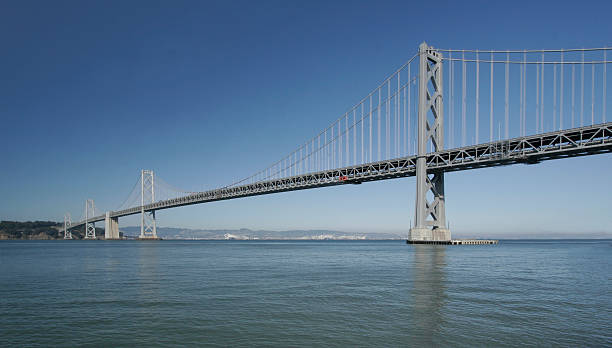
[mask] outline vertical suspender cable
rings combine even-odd
[[[342,119],[340,119],[338,123],[338,168],[342,167],[343,165],[344,158],[343,153],[344,153],[343,142],[343,134],[341,125],[342,121]]]
[[[523,71],[524,62],[523,60],[523,64],[519,65],[520,69],[519,68],[520,73],[519,94],[519,132],[520,136],[523,136],[523,104],[524,106],[523,97],[524,72]]]
[[[341,117],[338,121],[338,129],[336,138],[337,140],[337,162],[335,168],[340,168],[342,165],[342,155],[343,151],[342,144],[342,136],[341,125],[342,119]]]
[[[540,71],[538,65],[536,64],[536,93],[536,108],[535,113],[536,117],[535,122],[536,122],[535,127],[536,134],[540,133],[539,130],[539,109],[540,111],[539,104],[540,98],[539,94],[540,90],[539,86],[540,84],[539,79],[540,81]]]
[[[373,114],[372,99],[372,95],[370,95],[369,100],[369,162],[373,162],[372,151],[372,132],[373,120],[372,118]]]
[[[390,91],[391,91],[390,78],[387,84],[387,97],[385,103],[385,159],[391,158],[391,142],[392,112],[391,99],[392,99]]]
[[[602,92],[603,96],[602,117],[602,122],[605,123],[606,121],[606,101],[607,95],[606,91],[607,81],[607,52],[608,51],[604,50],[604,54],[603,73],[603,90]]]
[[[329,155],[330,153],[329,160],[329,166],[328,170],[332,170],[335,166],[336,162],[335,161],[336,157],[335,142],[336,142],[335,135],[335,125],[336,124],[332,125],[330,137],[329,142]]]
[[[557,103],[557,66],[555,63],[553,66],[553,131],[557,130],[556,125]]]
[[[527,70],[528,72],[526,61],[526,53],[524,50],[523,55],[523,60],[525,63],[523,66],[523,75],[524,77],[522,94],[523,92],[523,135],[526,135],[526,125],[527,121],[526,120],[527,116],[526,112],[527,96],[526,89],[527,91]]]
[[[353,153],[353,163],[351,164],[355,165],[357,161],[356,159],[357,153],[357,147],[356,142],[357,144],[356,137],[357,133],[356,132],[357,128],[356,111],[356,107],[353,111],[353,147],[352,151]]]
[[[313,160],[314,160],[313,150],[314,148],[314,138],[313,138],[310,143],[310,147],[309,152],[307,149],[308,154],[307,159],[307,172],[309,173],[313,171],[312,169],[314,166]]]
[[[505,135],[504,133],[505,139],[509,139],[509,53],[507,52],[505,68]]]
[[[591,125],[595,124],[594,123],[594,101],[595,97],[594,90],[595,70],[595,64],[591,64],[591,111]]]
[[[349,139],[350,141],[349,134],[349,123],[348,112],[345,116],[345,151],[345,162],[347,166],[349,163],[350,150],[349,149]]]
[[[311,144],[311,151],[310,158],[311,156],[310,167],[310,171],[312,172],[316,172],[317,170],[317,161],[316,163],[317,151],[318,149],[316,144],[316,140],[317,139],[313,138]]]
[[[418,88],[415,88],[413,93],[414,93],[413,99],[416,101],[413,103],[412,114],[416,116],[414,117],[416,118],[414,122],[417,123],[418,119]],[[412,148],[415,153],[418,149],[416,142],[418,138],[418,136],[416,133],[419,131],[416,129],[414,131],[412,144]],[[419,78],[415,76],[415,86],[418,86],[419,81],[418,83]],[[417,125],[414,127],[417,128]]]
[[[395,153],[396,158],[397,156],[397,132],[399,129],[398,123],[399,121],[399,113],[397,112],[399,105],[399,74],[400,76],[399,72],[397,75],[397,90],[395,94],[393,106],[393,113],[395,117],[393,121],[393,150]]]
[[[580,114],[580,126],[582,127],[584,124],[584,119],[583,121],[584,115],[584,51],[582,51],[581,73],[581,94],[580,109],[581,107]]]
[[[544,59],[545,61],[544,53],[542,53],[541,74],[541,91],[540,95],[541,99],[540,104],[540,132],[544,133],[544,92],[545,82],[544,84],[545,79],[544,78],[545,68]]]
[[[315,153],[315,171],[321,171],[320,164],[320,133],[317,137],[317,150]]]
[[[466,53],[462,52],[462,117],[461,122],[462,128],[461,132],[462,140],[462,146],[466,146],[466,89],[467,91],[466,84],[466,69],[465,54]]]
[[[408,77],[407,81],[408,87],[403,88],[403,92],[404,96],[403,97],[404,101],[403,106],[403,152],[404,156],[407,156],[407,115],[406,115],[408,99],[407,101],[407,89],[409,88],[410,82],[410,77],[408,73]]]
[[[408,66],[408,93],[407,91],[408,102],[407,113],[408,111],[407,120],[407,130],[406,139],[408,151],[407,149],[407,155],[411,154],[410,153],[410,139],[411,129],[410,125],[411,119],[410,115],[411,111],[411,88],[412,80],[410,72],[410,63]]]
[[[478,49],[476,52],[476,97],[475,124],[475,144],[479,144],[479,138],[478,140],[479,134],[479,69],[479,58]]]
[[[323,166],[325,170],[329,169],[329,148],[327,138],[327,129],[325,130],[324,139],[324,145],[325,151],[324,158],[322,158],[324,161]]]
[[[571,127],[574,128],[575,126],[575,66],[576,65],[572,64],[572,73],[571,98]]]
[[[576,76],[576,67],[573,63],[572,66],[572,128],[574,128],[575,124],[576,124],[574,120],[575,116],[575,110],[576,112],[575,104],[576,94],[576,90],[574,87],[574,80]]]
[[[338,155],[339,153],[338,162],[338,168],[342,167],[344,162],[343,163],[344,159],[343,155],[344,151],[343,146],[343,134],[341,126],[342,120],[343,119],[341,119],[338,124],[338,140],[339,138],[338,145]]]
[[[559,130],[563,130],[563,122],[564,100],[564,53],[562,50],[561,54],[560,75],[560,107],[559,126]]]
[[[342,130],[341,126],[342,120],[340,120],[339,125],[338,133],[339,143],[338,152],[339,150],[339,167],[343,167],[344,165],[344,161],[346,160],[346,156],[344,150],[344,146],[342,146],[346,143],[346,139],[342,139],[346,137],[346,132],[342,132]],[[347,124],[346,119],[346,118],[348,114],[347,112],[345,115],[345,125]]]
[[[318,161],[317,159],[318,165],[318,171],[323,171],[325,167],[325,160],[326,156],[324,150],[325,152],[326,145],[325,147],[326,141],[325,136],[324,134],[324,139],[321,139],[321,135],[319,135],[318,146],[319,149],[318,154]]]
[[[454,140],[453,136],[454,126],[454,91],[453,87],[454,83],[454,62],[452,59],[452,51],[449,54],[450,61],[449,72],[449,95],[450,99],[449,112],[449,147],[452,148],[454,147]],[[418,114],[416,114],[418,118]]]
[[[382,98],[381,94],[382,92],[382,88],[383,87],[379,88],[379,99],[377,107],[378,109],[378,121],[377,119],[378,124],[377,131],[377,136],[378,154],[377,161],[379,161],[382,159],[381,142],[381,110]]]
[[[394,101],[393,106],[393,113],[394,117],[393,120],[393,139],[394,137],[393,150],[394,153],[397,157],[396,149],[397,151],[397,130],[400,128],[396,126],[399,119],[397,111],[399,98],[398,100],[399,94],[399,72],[398,74],[398,89],[396,93],[394,93],[395,97],[393,97]]]
[[[493,91],[494,71],[494,67],[493,62],[494,56],[492,52],[491,53],[490,74],[490,120],[489,124],[490,132],[490,142],[493,142]]]
[[[365,121],[364,116],[364,103],[366,102],[362,102],[361,105],[361,115],[360,119],[361,125],[361,135],[360,139],[361,145],[361,162],[364,163],[366,162],[364,158],[364,125]]]
[[[400,82],[401,72],[398,72],[397,86],[396,99],[396,133],[395,131],[396,137],[395,136],[396,146],[396,157],[399,157],[400,153],[400,140],[401,118],[401,111],[400,113],[401,105],[401,91]]]
[[[341,155],[341,143],[340,145],[341,139],[341,131],[340,133],[341,127],[341,119],[339,119],[337,125],[338,123],[338,127],[335,139],[336,144],[334,146],[336,160],[334,163],[333,169],[336,169],[340,167]]]

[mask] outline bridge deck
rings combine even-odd
[[[440,171],[449,172],[522,163],[533,164],[548,160],[612,152],[612,122],[596,125],[528,136],[435,152],[426,155],[427,171],[432,172]],[[364,182],[414,176],[416,167],[416,155],[388,160],[282,178],[190,194],[182,197],[157,202],[143,206],[139,206],[111,213],[110,217],[120,217],[140,213],[142,209],[146,211],[159,210],[195,204],[260,195],[338,185],[357,184]],[[104,221],[105,215],[89,218],[89,222]],[[71,228],[85,224],[85,220],[72,224]]]

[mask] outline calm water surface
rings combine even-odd
[[[0,241],[0,346],[221,346],[450,346],[454,347],[495,346],[612,346],[612,241],[503,242],[496,246],[409,246],[400,241],[369,242],[219,241],[106,242],[100,241]]]

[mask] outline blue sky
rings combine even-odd
[[[169,184],[192,191],[214,188],[248,175],[277,160],[328,125],[413,55],[422,41],[444,48],[514,49],[597,47],[612,45],[612,28],[608,21],[612,3],[604,1],[504,2],[476,1],[441,2],[436,7],[410,2],[220,1],[3,1],[0,5],[0,117],[2,121],[0,187],[0,220],[61,219],[66,211],[79,218],[86,198],[93,198],[101,210],[115,210],[127,196],[142,168],[152,169]],[[555,233],[612,233],[611,154],[583,158],[553,161],[533,166],[517,166],[452,173],[446,175],[447,215],[454,233],[486,236]],[[414,177],[355,186],[314,189],[179,208],[158,212],[158,225],[194,228],[307,229],[321,228],[350,231],[406,233],[414,216]],[[138,224],[136,217],[121,219],[122,226]]]

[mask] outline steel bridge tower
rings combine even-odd
[[[141,173],[141,232],[139,238],[144,239],[157,239],[155,210],[145,211],[144,206],[155,202],[154,177],[154,172],[151,170],[142,170]]]
[[[415,224],[409,231],[409,242],[424,242],[451,241],[450,230],[446,228],[444,186],[444,171],[427,171],[426,157],[429,146],[430,152],[436,152],[444,149],[444,132],[443,81],[442,54],[424,42],[419,46],[418,107],[418,143],[416,169],[416,187]]]
[[[70,230],[69,230],[72,224],[71,216],[70,213],[66,213],[64,217],[64,239],[72,239],[72,234]]]
[[[85,239],[96,239],[95,221],[89,222],[89,219],[95,217],[95,207],[93,199],[87,199],[85,203]]]

